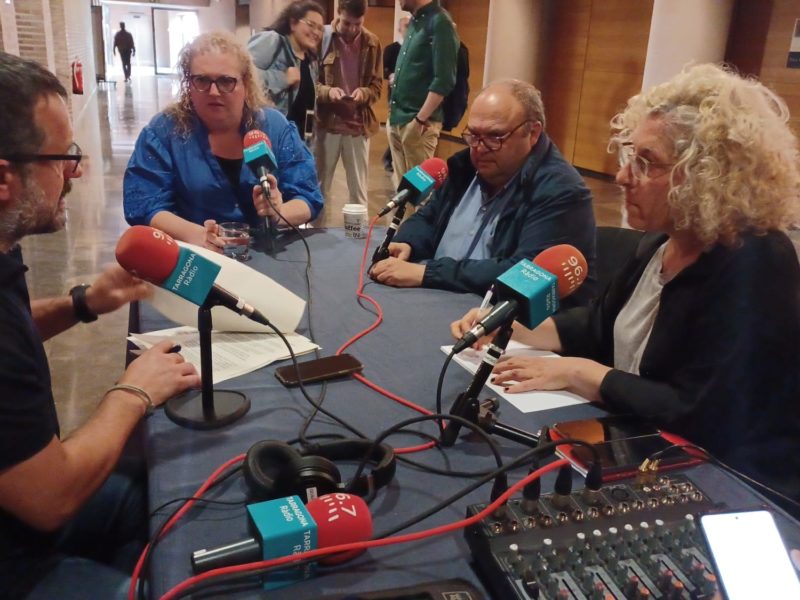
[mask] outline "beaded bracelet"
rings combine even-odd
[[[151,415],[154,409],[154,405],[150,396],[144,389],[130,384],[117,384],[106,390],[106,395],[113,391],[127,391],[139,396],[145,404],[145,411],[144,416],[146,417]]]

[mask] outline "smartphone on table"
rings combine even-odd
[[[638,418],[630,416],[609,415],[590,419],[560,422],[550,428],[552,439],[570,438],[582,440],[593,446],[599,457],[603,479],[607,481],[623,478],[635,474],[643,461],[662,451],[658,469],[665,469],[683,467],[699,462],[699,458],[679,448],[672,447],[685,441],[664,432]],[[594,454],[587,446],[576,446],[561,447],[558,452],[572,461],[581,472],[585,472],[586,468],[592,463]]]
[[[762,598],[773,600],[797,600],[800,596],[800,581],[771,513],[766,510],[749,511],[708,514],[700,516],[700,526],[716,570],[720,592],[726,600],[750,600]]]
[[[297,363],[303,384],[317,382],[346,376],[363,370],[363,365],[353,356],[349,354],[340,354]],[[276,369],[275,376],[282,384],[288,387],[294,387],[299,385],[296,368],[291,364]]]

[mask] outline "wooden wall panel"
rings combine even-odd
[[[600,173],[615,174],[618,168],[617,157],[607,152],[610,129],[609,123],[612,117],[623,108],[628,98],[641,90],[641,73],[637,77],[627,73],[588,71],[584,74],[573,160],[574,165]]]
[[[592,4],[590,30],[587,47],[586,70],[596,72],[627,73],[641,77],[643,73],[653,7],[653,0],[594,0]]]
[[[764,84],[768,86],[782,96],[787,103],[791,114],[790,123],[796,134],[800,135],[800,69],[791,69],[786,67],[786,63],[795,22],[800,16],[800,3],[796,0],[773,0],[773,8],[766,40],[760,78]]]
[[[585,63],[591,10],[591,0],[576,0],[571,2],[559,2],[550,8],[547,19],[547,57],[542,80],[540,84],[547,122],[546,129],[548,134],[557,145],[568,161],[572,162],[573,157]]]
[[[367,11],[364,26],[378,37],[383,49],[394,41],[394,7],[382,7],[370,6]],[[378,102],[375,104],[374,109],[379,122],[384,123],[388,117],[388,82],[384,81],[384,85],[382,95]]]
[[[573,157],[573,162],[576,166],[612,175],[617,169],[616,157],[608,154],[606,150],[610,130],[609,121],[624,104],[630,96],[640,91],[654,0],[593,0],[592,5],[586,57],[586,68],[584,72]]]

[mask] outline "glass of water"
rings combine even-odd
[[[247,223],[235,222],[227,222],[218,224],[218,236],[224,241],[223,253],[230,258],[240,261],[245,261],[249,259],[250,234],[250,228]]]

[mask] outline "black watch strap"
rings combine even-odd
[[[69,293],[72,299],[74,315],[82,322],[87,323],[98,320],[98,316],[89,309],[86,299],[86,290],[90,287],[89,284],[79,284],[70,289]]]

